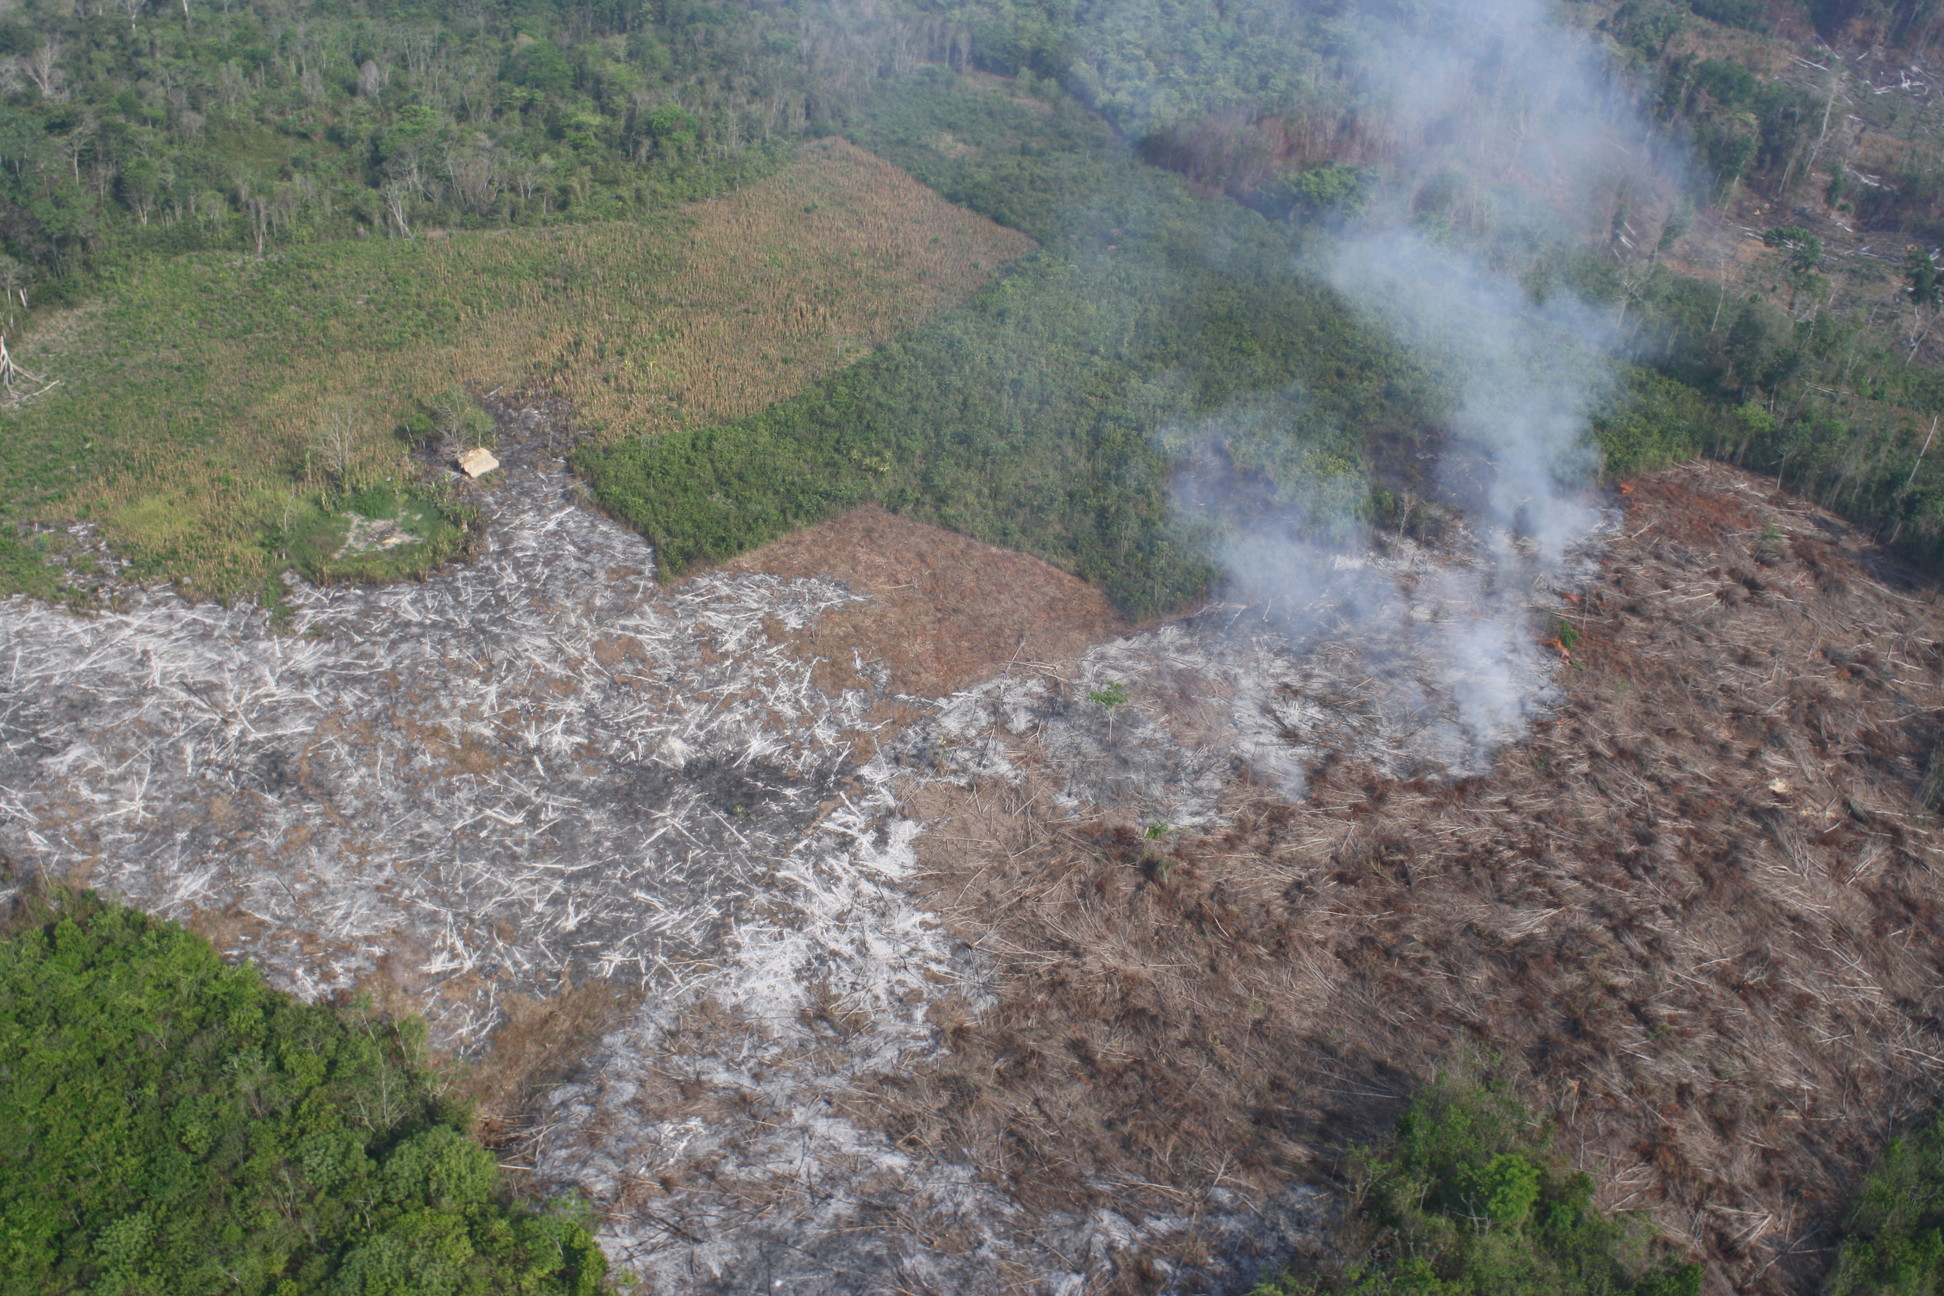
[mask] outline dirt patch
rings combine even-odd
[[[333,556],[339,558],[368,553],[385,552],[417,542],[418,538],[402,529],[396,519],[368,519],[354,513],[344,515],[350,523],[345,540]]]
[[[1128,629],[1105,596],[1093,587],[1039,559],[909,520],[872,504],[750,552],[727,565],[725,571],[835,580],[869,599],[825,615],[796,639],[797,650],[824,657],[840,667],[878,663],[889,671],[893,688],[908,694],[939,697],[1019,663],[1043,665],[1072,661],[1093,644]]]
[[[911,785],[906,811],[930,825],[918,841],[917,892],[993,961],[997,1001],[985,1012],[932,1012],[945,1051],[932,1063],[880,1078],[843,1107],[914,1153],[954,1159],[1036,1210],[1167,1212],[1221,1184],[1261,1193],[1335,1172],[1343,1148],[1381,1133],[1417,1077],[1462,1051],[1501,1058],[1614,1208],[1649,1210],[1667,1235],[1708,1260],[1713,1292],[1810,1292],[1820,1280],[1846,1199],[1887,1133],[1932,1101],[1944,1069],[1936,968],[1944,958],[1937,818],[1917,804],[1944,714],[1944,612],[1850,527],[1723,466],[1689,466],[1636,485],[1625,526],[1592,584],[1569,600],[1577,634],[1559,711],[1487,776],[1453,781],[1389,779],[1349,759],[1318,772],[1302,805],[1252,789],[1245,768],[1226,773],[1221,810],[1195,830],[1152,824],[1137,809],[1062,811],[1062,791],[1083,782],[1031,724],[992,729],[1005,772]],[[1144,686],[1115,711],[1126,733],[1161,702]],[[1200,1261],[1190,1236],[1149,1257],[1170,1264]],[[1126,1291],[1153,1285],[1127,1268]]]

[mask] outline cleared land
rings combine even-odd
[[[1098,1291],[1198,1259],[1229,1276],[1288,1256],[1342,1145],[1379,1132],[1421,1073],[1466,1048],[1497,1054],[1618,1207],[1652,1209],[1670,1234],[1705,1253],[1725,1291],[1809,1291],[1843,1198],[1883,1136],[1934,1092],[1936,1011],[1935,816],[1915,806],[1944,706],[1944,617],[1847,527],[1732,470],[1696,466],[1639,484],[1610,559],[1567,610],[1579,634],[1557,718],[1483,777],[1433,782],[1382,776],[1353,707],[1330,708],[1350,739],[1295,805],[1250,780],[1264,751],[1310,742],[1276,726],[1291,687],[1367,686],[1366,663],[1321,652],[1279,668],[1251,652],[1234,608],[1062,654],[1100,621],[1033,562],[867,511],[745,559],[772,569],[656,586],[640,539],[575,505],[548,446],[559,426],[521,415],[476,561],[414,585],[294,593],[299,635],[266,634],[262,614],[134,593],[123,611],[82,619],[24,600],[8,604],[4,853],[191,921],[286,984],[315,993],[361,986],[425,1011],[443,1041],[490,1052],[464,1083],[517,1158],[594,1199],[629,1267],[655,1281],[772,1271],[802,1292],[855,1290],[855,1274],[932,1273],[934,1290],[1000,1291],[1083,1269]],[[899,640],[1000,677],[927,706],[909,691],[953,683],[900,672]],[[865,643],[863,671],[819,634]],[[540,1097],[597,1038],[577,1078]]]
[[[1037,558],[973,540],[869,506],[762,547],[724,566],[724,571],[835,580],[867,599],[827,613],[793,640],[793,649],[836,664],[881,663],[898,692],[937,698],[1000,672],[1013,663],[1053,663],[1074,660],[1095,642],[1128,629],[1105,596],[1095,588]]]
[[[322,245],[255,259],[200,255],[137,267],[87,309],[43,323],[19,348],[34,367],[62,380],[56,392],[8,419],[0,443],[0,508],[20,520],[92,519],[138,579],[173,579],[191,593],[224,597],[258,591],[307,546],[330,553],[306,528],[343,527],[348,494],[418,477],[411,438],[400,431],[424,402],[450,390],[542,385],[574,402],[577,424],[611,435],[656,431],[754,413],[965,297],[1031,242],[952,205],[871,154],[832,139],[807,146],[790,168],[747,189],[653,221]],[[10,588],[43,588],[50,578],[16,553],[0,570]],[[409,568],[409,546],[393,562]]]
[[[1600,1181],[1604,1205],[1650,1211],[1669,1238],[1708,1260],[1713,1291],[1814,1291],[1849,1194],[1886,1135],[1929,1106],[1940,1068],[1937,816],[1923,804],[1944,702],[1944,610],[1853,529],[1756,478],[1718,466],[1689,466],[1637,484],[1621,538],[1569,614],[1579,635],[1558,713],[1488,776],[1451,782],[1386,779],[1350,754],[1312,779],[1310,800],[1292,805],[1229,773],[1217,811],[1193,831],[1152,826],[1166,787],[1113,808],[1056,813],[1102,767],[1135,755],[1134,734],[1172,731],[1190,751],[1211,744],[1206,674],[1165,636],[1112,662],[1128,698],[1112,719],[1119,735],[1088,756],[1044,720],[1021,728],[976,715],[960,725],[992,774],[912,787],[906,810],[933,825],[917,842],[923,897],[995,959],[999,1002],[984,1011],[932,1010],[949,1050],[930,1067],[885,1078],[846,1109],[915,1153],[956,1157],[1038,1209],[1178,1212],[1216,1184],[1261,1190],[1335,1170],[1343,1147],[1380,1135],[1418,1077],[1465,1051],[1497,1059],[1563,1128],[1564,1144]],[[1087,679],[1047,683],[1083,714]]]

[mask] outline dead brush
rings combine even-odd
[[[1606,1207],[1648,1211],[1668,1238],[1708,1260],[1714,1292],[1811,1292],[1850,1191],[1887,1132],[1929,1103],[1944,1078],[1943,912],[1930,898],[1939,864],[1935,708],[1944,705],[1936,663],[1944,612],[1901,589],[1902,578],[1867,541],[1730,468],[1696,464],[1637,483],[1629,524],[1574,618],[1585,636],[1558,715],[1484,779],[1395,783],[1342,767],[1314,780],[1301,806],[1265,799],[1239,776],[1215,825],[1169,833],[1167,886],[1126,884],[1150,844],[1130,822],[1089,826],[1016,808],[1062,775],[1043,767],[1009,790],[978,782],[913,789],[910,809],[938,826],[921,840],[922,894],[995,961],[999,998],[934,1064],[885,1078],[847,1110],[961,1155],[1035,1207],[1171,1212],[1220,1188],[1262,1195],[1337,1166],[1341,1150],[1380,1135],[1417,1078],[1461,1050],[1493,1057],[1560,1127]],[[1751,532],[1761,573],[1732,604],[1716,597]],[[970,1077],[978,1103],[954,1099]]]

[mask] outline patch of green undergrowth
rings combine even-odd
[[[1932,1114],[1907,1134],[1891,1140],[1862,1185],[1828,1286],[1829,1296],[1931,1296],[1944,1290],[1944,1112]]]
[[[1421,1091],[1400,1121],[1390,1147],[1362,1152],[1354,1162],[1352,1204],[1340,1241],[1341,1261],[1327,1272],[1287,1273],[1263,1279],[1252,1296],[1620,1296],[1697,1296],[1703,1275],[1700,1266],[1661,1254],[1642,1222],[1594,1209],[1590,1177],[1566,1168],[1546,1125],[1536,1120],[1508,1091],[1496,1084],[1445,1076]]]

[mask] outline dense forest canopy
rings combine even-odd
[[[458,226],[619,215],[701,193],[776,145],[854,121],[877,86],[926,62],[1053,78],[1152,158],[1256,201],[1287,204],[1307,170],[1379,162],[1394,149],[1392,104],[1358,72],[1372,43],[1438,21],[1436,6],[1237,0],[1211,8],[1172,0],[880,0],[552,4],[428,3],[196,4],[30,0],[0,20],[0,175],[6,206],[0,235],[15,260],[56,272],[84,253],[115,247],[170,250],[403,232],[419,224]],[[1756,23],[1732,6],[1631,0],[1615,9],[1568,4],[1565,18],[1601,28],[1613,59],[1642,66],[1634,83],[1694,145],[1710,185],[1802,167],[1823,106],[1814,95],[1722,58],[1697,58],[1678,48],[1684,29]],[[1808,7],[1820,25],[1878,22],[1915,44],[1929,41],[1935,21],[1931,0]]]
[[[759,166],[782,144],[839,115],[871,84],[880,51],[862,43],[870,31],[817,4],[237,4],[43,4],[35,0],[0,20],[0,238],[27,273],[62,274],[91,253],[274,245],[339,237],[408,234],[422,225],[471,226],[614,217],[698,196]],[[907,63],[936,52],[907,38],[896,52]]]
[[[469,1135],[470,1111],[440,1099],[438,1080],[424,1068],[424,1024],[385,1022],[367,1013],[307,1005],[267,987],[254,967],[225,965],[207,943],[181,928],[87,896],[21,905],[0,945],[0,1289],[9,1293],[83,1291],[136,1295],[231,1291],[287,1296],[329,1292],[375,1296],[471,1296],[515,1292],[544,1296],[593,1296],[605,1286],[606,1261],[571,1208],[539,1212],[511,1204],[493,1156]]]

